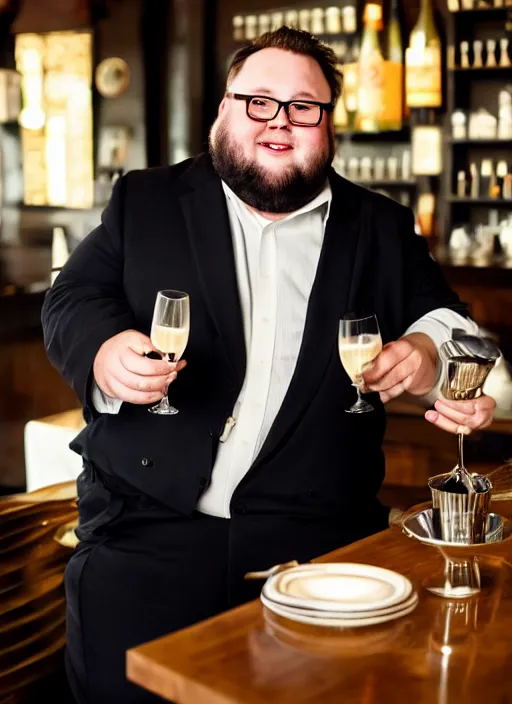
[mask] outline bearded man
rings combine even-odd
[[[406,391],[419,397],[436,390],[439,347],[455,327],[475,331],[465,307],[447,285],[421,237],[416,236],[411,212],[389,199],[359,187],[335,174],[331,166],[334,153],[333,109],[342,89],[334,53],[308,33],[283,27],[256,40],[234,57],[222,102],[210,135],[209,152],[173,166],[128,173],[118,181],[100,224],[76,249],[45,299],[43,322],[48,356],[81,398],[88,427],[71,444],[83,457],[84,468],[79,480],[80,543],[66,570],[68,640],[66,654],[69,679],[78,702],[93,704],[150,702],[158,699],[125,681],[125,650],[255,598],[261,585],[244,582],[243,573],[295,559],[302,562],[387,527],[389,511],[375,498],[384,476],[382,442],[385,426],[384,402]],[[340,361],[337,346],[339,320],[348,315],[377,315],[385,346],[364,379],[374,412],[357,414],[345,413],[355,399],[355,391]],[[185,362],[171,363],[159,357],[149,337],[156,293],[175,288],[190,295],[191,324]],[[492,422],[494,400],[484,397],[470,403],[438,401],[425,418],[450,432],[481,427]],[[152,415],[147,409],[162,397],[168,387],[178,415]]]

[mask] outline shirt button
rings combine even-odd
[[[153,462],[150,458],[144,457],[141,461],[141,465],[144,467],[151,467],[153,466]]]

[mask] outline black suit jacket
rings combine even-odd
[[[129,173],[119,181],[99,225],[75,250],[45,299],[42,318],[48,356],[79,395],[88,425],[71,446],[106,477],[119,480],[137,494],[152,498],[181,513],[190,514],[210,480],[219,437],[241,389],[246,367],[244,335],[228,215],[221,182],[206,154],[177,165]],[[373,501],[385,473],[381,445],[385,425],[383,408],[375,394],[376,413],[351,415],[343,412],[354,400],[354,391],[339,359],[337,348],[338,321],[346,313],[377,314],[384,343],[398,338],[411,323],[435,308],[448,307],[466,315],[466,309],[447,285],[424,240],[414,234],[412,213],[391,200],[350,183],[331,171],[332,203],[320,259],[309,302],[302,344],[290,387],[262,449],[232,497],[232,511],[328,516],[349,513]],[[118,415],[99,414],[93,407],[90,394],[93,360],[103,341],[130,327],[149,334],[156,292],[167,287],[187,291],[191,299],[191,333],[185,356],[189,364],[170,388],[170,397],[181,412],[172,418],[148,414],[147,407],[124,403]]]

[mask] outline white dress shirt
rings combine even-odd
[[[220,443],[212,473],[211,484],[199,499],[197,509],[203,513],[230,518],[230,503],[234,490],[251,466],[263,444],[282,403],[294,372],[302,340],[308,303],[320,256],[332,195],[329,183],[313,201],[283,219],[271,221],[249,209],[227,185],[223,183],[232,232],[237,278],[241,301],[247,357],[246,376],[232,415],[236,422],[224,442]],[[476,334],[479,326],[448,309],[436,309],[415,322],[404,333],[425,332],[438,347],[451,337],[451,328],[458,327]],[[118,413],[122,401],[107,398],[96,385],[93,385],[93,403],[99,412]],[[429,403],[438,396],[435,387],[429,395]]]

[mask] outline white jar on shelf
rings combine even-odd
[[[271,31],[274,31],[280,28],[284,23],[284,17],[283,12],[279,11],[275,12],[273,12],[271,16]]]
[[[507,89],[500,91],[499,97],[499,105],[498,128],[498,138],[505,140],[512,140],[512,91]]]
[[[451,115],[452,135],[453,139],[465,139],[467,136],[467,121],[466,114],[461,110],[457,110]]]
[[[314,8],[311,12],[311,32],[316,35],[320,34],[324,34],[324,8]]]
[[[298,11],[296,10],[288,10],[285,14],[285,24],[289,27],[294,28],[298,28]]]
[[[484,109],[479,109],[478,111],[470,115],[469,124],[469,139],[494,139],[497,135],[497,119],[486,110]]]
[[[260,35],[261,35],[270,31],[271,19],[270,15],[267,13],[261,13],[258,18],[258,31]]]
[[[325,13],[325,32],[329,34],[340,34],[342,30],[341,13],[341,8],[335,6],[331,6],[326,8]]]
[[[308,9],[303,9],[299,11],[299,29],[306,31],[310,31],[311,27],[310,25],[311,17],[311,11]]]
[[[248,15],[245,19],[245,39],[252,40],[256,38],[258,34],[258,19],[256,15]]]
[[[237,15],[232,18],[233,35],[233,39],[238,42],[243,41],[245,36],[244,27],[244,17],[241,15]]]

